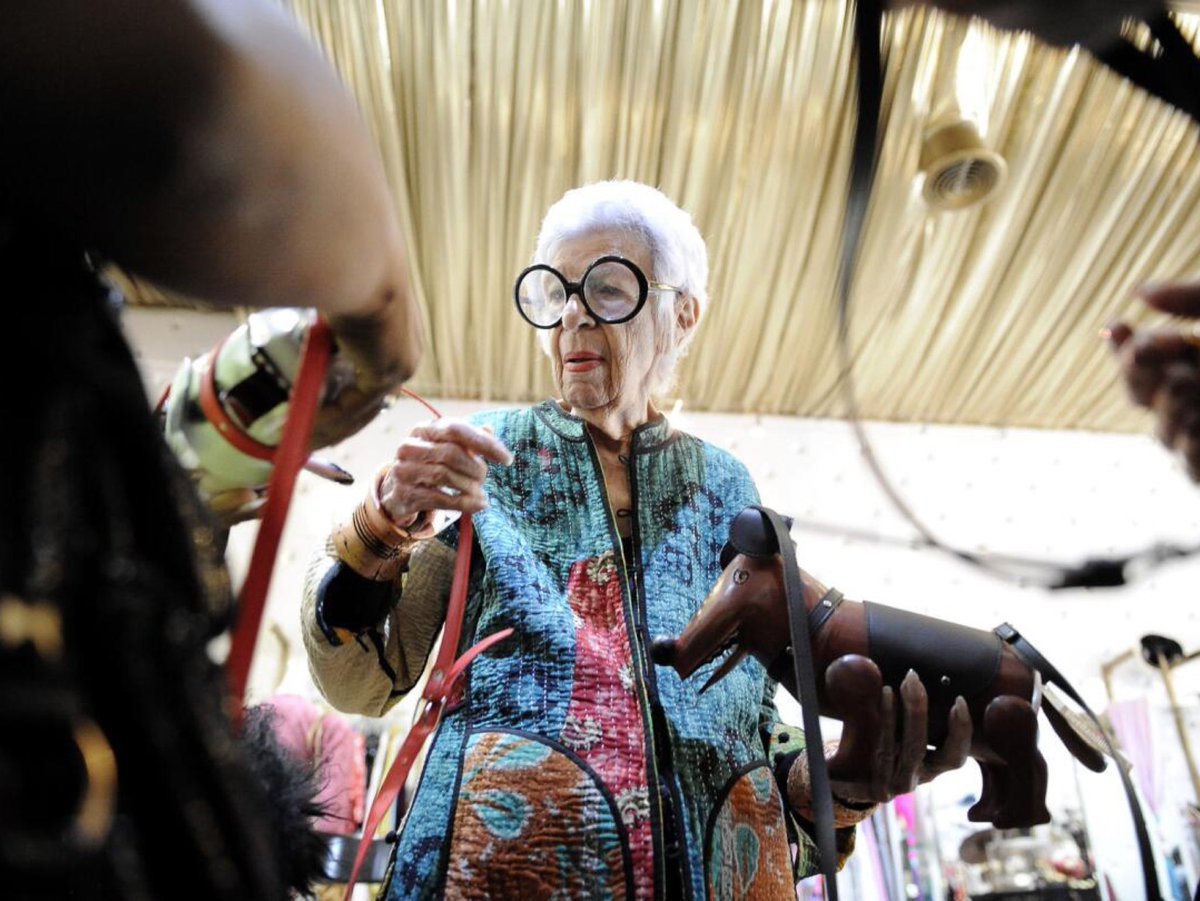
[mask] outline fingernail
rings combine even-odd
[[[1099,331],[1099,336],[1114,350],[1120,348],[1133,334],[1131,328],[1125,323],[1119,320],[1112,320]]]

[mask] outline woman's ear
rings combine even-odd
[[[695,297],[689,294],[682,294],[676,303],[677,327],[681,337],[691,331],[697,324],[700,314],[699,305]]]

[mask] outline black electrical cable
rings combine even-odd
[[[1029,558],[971,552],[943,541],[924,524],[885,473],[862,424],[854,381],[850,334],[850,303],[853,280],[878,162],[879,123],[885,57],[880,43],[882,12],[880,0],[858,0],[855,31],[858,57],[857,116],[852,153],[850,183],[844,220],[837,317],[837,344],[840,366],[838,382],[849,423],[860,446],[862,455],[878,484],[896,511],[916,529],[923,545],[941,551],[998,578],[1021,585],[1038,585],[1051,589],[1117,587],[1126,584],[1130,578],[1171,560],[1177,560],[1200,553],[1200,544],[1186,545],[1157,542],[1140,551],[1122,556],[1088,558],[1080,563],[1063,563]],[[1173,60],[1174,72],[1180,71],[1180,64]]]
[[[849,309],[853,276],[877,166],[879,118],[882,99],[883,53],[880,42],[882,13],[881,0],[857,0],[855,33],[858,57],[858,115],[855,128],[851,174],[843,232],[843,245],[839,277],[838,346],[841,365],[840,382],[850,421],[868,465],[893,505],[917,530],[925,542],[972,565],[1006,579],[1028,581],[1014,575],[1011,557],[1002,562],[994,556],[972,553],[941,542],[917,517],[882,470],[861,422],[853,383],[849,333]],[[1143,553],[1115,558],[1097,558],[1078,565],[1066,566],[1038,561],[1016,561],[1043,572],[1042,584],[1050,588],[1101,587],[1125,584],[1132,561],[1145,558],[1151,565],[1200,551],[1200,545],[1190,548],[1157,544]],[[1161,901],[1153,850],[1141,808],[1128,773],[1117,765],[1133,817],[1147,901]],[[1065,691],[1100,726],[1093,713],[1058,671],[1012,627],[1005,623],[995,631],[1028,663]],[[784,525],[776,524],[781,548],[787,543]],[[1112,742],[1104,735],[1111,753]]]

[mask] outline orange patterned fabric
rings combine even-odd
[[[791,857],[782,814],[782,802],[774,775],[764,764],[738,777],[726,796],[710,826],[706,851],[708,893],[709,899],[794,899],[796,895],[790,865]]]
[[[560,898],[615,899],[629,897],[631,871],[626,865],[627,845],[612,802],[599,788],[594,776],[568,755],[551,744],[518,734],[490,732],[473,734],[468,741],[454,819],[445,897],[468,899],[515,898],[525,899]]]

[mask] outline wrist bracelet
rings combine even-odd
[[[380,484],[388,468],[384,466],[375,477],[371,491],[355,508],[349,519],[334,528],[331,538],[335,552],[341,561],[363,577],[376,581],[392,581],[405,570],[413,545],[432,534],[429,515],[422,511],[408,527],[400,526],[385,512],[380,500]]]
[[[793,762],[787,778],[787,787],[788,799],[796,813],[809,821],[813,820],[811,785],[807,756],[801,752]],[[837,829],[852,826],[870,817],[874,812],[877,804],[870,802],[854,802],[843,800],[834,795],[833,799],[834,824]],[[835,739],[825,742],[824,749],[827,758],[837,750],[838,743]]]

